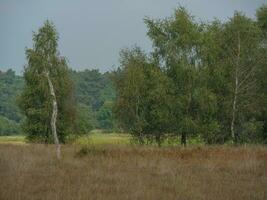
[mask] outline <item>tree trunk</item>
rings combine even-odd
[[[238,37],[237,52],[237,56],[235,70],[235,83],[234,96],[232,108],[232,112],[231,129],[231,133],[232,139],[234,143],[237,143],[237,136],[235,132],[235,125],[237,105],[238,90],[239,86],[239,72],[240,54],[240,35],[238,31]]]
[[[183,132],[181,136],[181,146],[182,144],[185,148],[187,143],[186,133]]]
[[[156,134],[156,140],[158,147],[161,147],[161,136],[158,132],[158,134]]]
[[[61,157],[61,148],[58,137],[57,133],[56,124],[58,108],[57,105],[56,97],[53,85],[50,79],[49,73],[47,70],[46,73],[45,72],[49,84],[50,92],[51,95],[53,100],[53,110],[51,118],[51,126],[52,132],[54,139],[55,144],[56,146],[57,158],[60,159]]]
[[[236,137],[235,128],[234,130],[236,116],[236,112],[237,96],[237,88],[238,82],[238,78],[236,75],[235,85],[234,100],[233,99],[232,113],[231,128],[231,135],[234,143],[238,142],[236,140],[237,138]]]

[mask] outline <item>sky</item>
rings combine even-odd
[[[21,75],[23,70],[23,66],[26,65],[25,48],[32,48],[32,33],[42,26],[45,20],[51,20],[55,25],[59,34],[59,50],[61,55],[67,58],[70,67],[75,70],[94,69],[98,69],[102,72],[114,69],[118,66],[119,61],[119,53],[121,49],[135,45],[139,46],[147,52],[151,51],[151,43],[146,35],[147,29],[143,21],[145,16],[156,19],[168,17],[172,15],[175,8],[180,5],[186,7],[189,12],[199,20],[205,21],[209,21],[215,18],[226,20],[233,15],[235,10],[241,11],[250,17],[255,17],[256,9],[266,2],[267,5],[267,0],[44,0],[0,0],[0,70],[6,70],[11,68]]]

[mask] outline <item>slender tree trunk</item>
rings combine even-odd
[[[51,118],[51,126],[52,132],[54,139],[55,144],[56,146],[57,158],[60,159],[61,157],[61,148],[58,137],[57,133],[56,124],[58,108],[57,105],[56,97],[53,85],[50,79],[49,73],[47,70],[45,73],[49,84],[50,92],[51,95],[53,100],[53,110]]]
[[[234,143],[238,142],[235,140],[237,139],[236,136],[235,130],[234,126],[235,126],[236,115],[236,111],[237,97],[237,93],[238,89],[237,91],[238,82],[238,78],[236,75],[235,80],[235,86],[234,97],[232,109],[232,113],[231,128],[231,135],[234,142]]]
[[[158,147],[161,147],[161,137],[159,133],[157,133],[156,136],[156,140]]]
[[[232,112],[231,129],[231,133],[232,139],[234,142],[235,144],[237,141],[237,136],[235,130],[235,122],[236,118],[237,102],[238,93],[239,83],[239,77],[238,79],[239,73],[238,75],[239,71],[240,55],[240,35],[238,31],[238,38],[237,53],[237,57],[235,71],[235,83],[234,96],[232,108]]]
[[[181,146],[182,144],[185,148],[187,144],[187,134],[190,132],[188,131],[189,127],[188,122],[186,122],[186,131],[184,130],[182,130],[181,141]],[[188,97],[189,99],[187,105],[186,111],[186,115],[189,116],[189,111],[192,99],[192,93],[191,95],[192,89],[192,83],[190,84],[191,86],[190,88],[191,92],[189,93],[189,97]]]
[[[186,147],[187,141],[186,134],[184,131],[181,136],[181,146],[182,144],[185,148]]]

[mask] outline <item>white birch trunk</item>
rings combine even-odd
[[[53,110],[51,118],[51,126],[52,132],[54,139],[55,144],[56,146],[57,158],[60,159],[61,157],[61,148],[58,137],[57,133],[56,124],[58,108],[57,105],[56,97],[53,85],[50,79],[49,73],[47,70],[45,73],[49,84],[50,92],[51,95],[53,100]]]
[[[234,96],[232,108],[232,112],[231,129],[231,135],[234,142],[236,142],[236,135],[234,126],[235,126],[236,115],[237,105],[237,101],[239,85],[239,73],[240,57],[240,53],[241,49],[240,44],[240,35],[238,31],[238,36],[237,53],[237,57],[235,71],[235,81]]]

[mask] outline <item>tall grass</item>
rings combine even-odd
[[[116,200],[139,199],[176,199],[183,200],[187,199],[206,200],[241,200],[254,199],[263,200],[267,199],[267,148],[254,146],[233,148],[234,147],[213,146],[215,147],[164,148],[117,145],[108,145],[86,146],[83,151],[79,145],[71,146],[63,146],[63,157],[61,161],[56,161],[54,145],[22,145],[0,144],[0,199],[6,200],[27,199],[62,199],[66,200],[73,199],[112,199]]]

